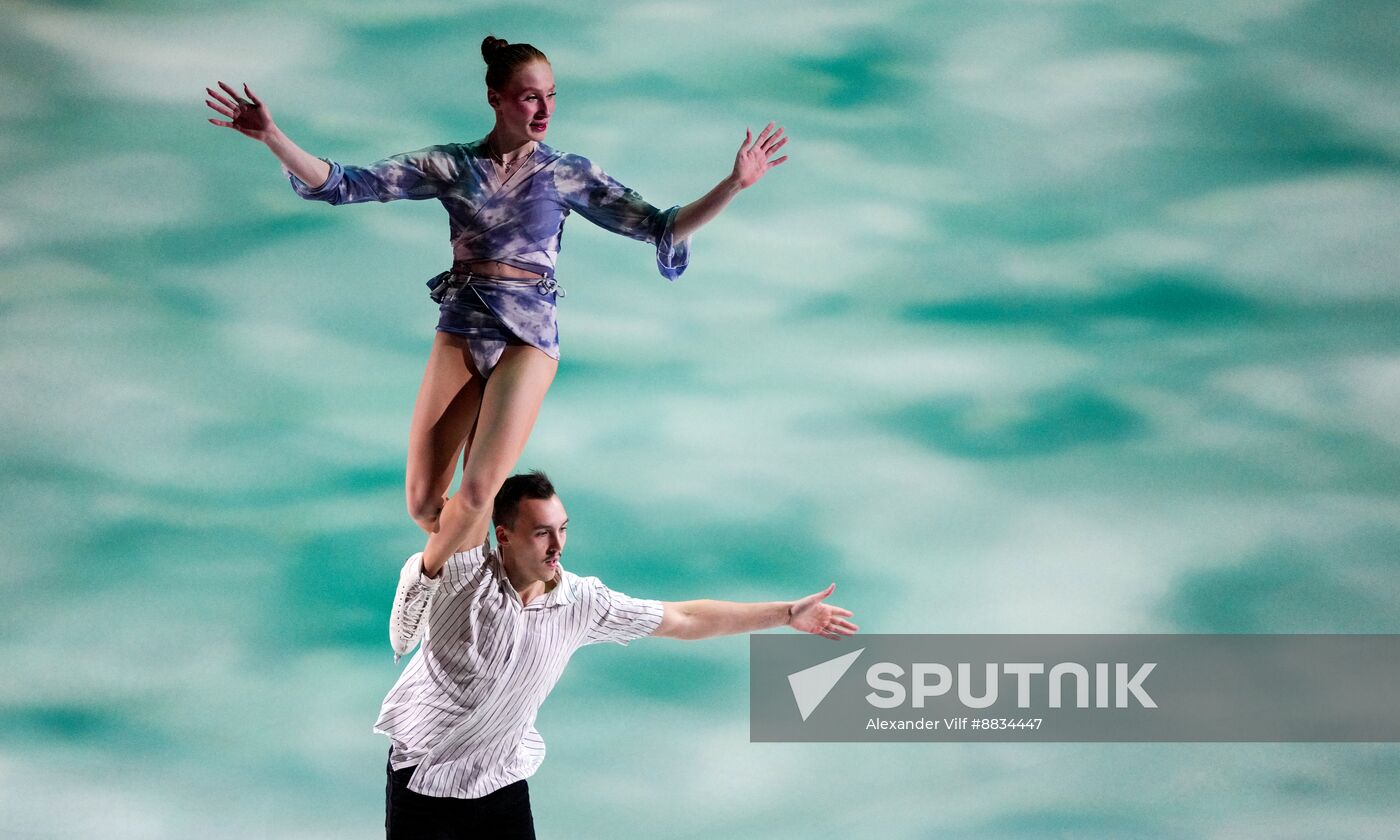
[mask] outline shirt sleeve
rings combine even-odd
[[[589,622],[584,644],[614,641],[625,646],[632,640],[651,635],[661,623],[664,609],[661,601],[635,598],[607,588],[598,578],[586,578],[585,583],[592,589]]]
[[[606,230],[655,245],[658,270],[664,277],[673,280],[681,276],[688,264],[690,245],[689,238],[676,242],[673,237],[675,219],[680,209],[679,204],[664,211],[648,203],[639,193],[621,184],[588,159],[575,155],[564,155],[555,169],[556,186],[560,197],[567,207]]]
[[[453,181],[454,162],[443,146],[431,146],[426,148],[389,157],[364,167],[345,165],[323,158],[331,167],[327,181],[314,189],[283,167],[293,189],[305,199],[323,201],[335,205],[376,201],[385,202],[400,199],[420,200],[438,197],[443,187]]]

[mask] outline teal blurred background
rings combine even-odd
[[[566,564],[636,596],[789,599],[838,581],[835,597],[870,632],[1400,632],[1400,86],[1400,6],[1267,0],[953,2],[319,3],[7,3],[0,38],[0,471],[0,836],[20,838],[370,838],[382,835],[385,740],[369,728],[396,674],[384,627],[398,567],[422,542],[403,506],[407,422],[437,316],[422,284],[449,262],[445,213],[434,201],[334,208],[297,199],[265,148],[206,122],[205,84],[248,81],[291,136],[313,153],[352,163],[489,131],[478,44],[489,31],[550,55],[560,92],[548,143],[589,157],[660,206],[693,201],[727,173],[746,127],[781,121],[792,157],[696,236],[691,268],[673,285],[656,275],[650,248],[571,219],[560,261],[563,364],[521,466],[549,469],[574,520]],[[1390,745],[773,745],[748,743],[746,639],[688,643],[660,640],[582,650],[538,719],[551,754],[530,784],[543,838],[1399,837],[1400,748]]]

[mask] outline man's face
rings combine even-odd
[[[557,495],[546,499],[524,499],[520,501],[513,527],[499,526],[496,531],[498,541],[508,554],[510,565],[519,573],[536,580],[551,580],[557,575],[559,563],[567,536],[567,514]]]

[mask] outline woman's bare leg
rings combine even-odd
[[[465,337],[437,331],[416,401],[410,429],[405,487],[408,510],[415,522],[430,534],[439,528],[439,519],[452,479],[458,454],[462,452],[475,424],[483,391],[483,380],[476,374]]]
[[[557,362],[532,346],[507,347],[485,386],[471,448],[467,453],[460,487],[443,508],[438,531],[430,534],[423,556],[423,569],[434,576],[450,555],[466,546],[479,544],[485,539],[494,497],[520,457],[557,368]]]

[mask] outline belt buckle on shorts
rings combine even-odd
[[[555,278],[551,277],[544,277],[535,284],[540,295],[547,295],[553,293],[560,299],[565,298],[566,292],[564,288],[560,286]]]
[[[454,302],[462,288],[470,283],[471,275],[469,274],[464,278],[450,270],[441,273],[427,282],[430,288],[430,298],[440,304]]]

